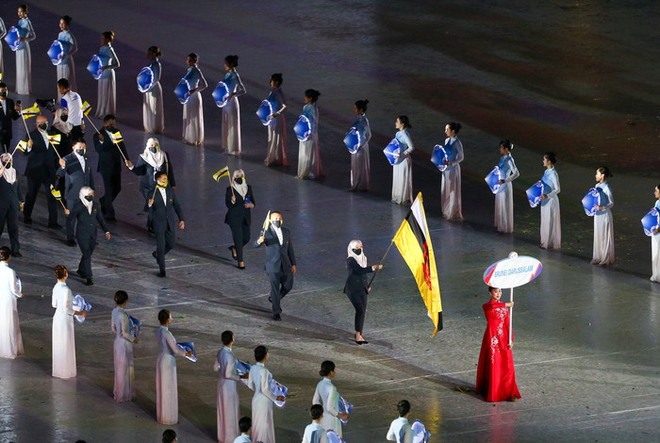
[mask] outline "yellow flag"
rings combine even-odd
[[[50,185],[50,190],[51,194],[56,200],[60,200],[62,199],[62,195],[60,190],[55,189],[53,185]]]
[[[269,210],[265,219],[263,223],[262,228],[261,235],[269,228],[270,222],[270,217],[271,211]]]
[[[119,144],[117,143],[123,142],[123,137],[119,130],[114,133],[111,133],[111,136],[113,143]]]
[[[36,102],[32,106],[27,108],[23,108],[21,112],[24,120],[34,117],[40,114],[40,110]]]
[[[86,116],[90,113],[92,108],[90,104],[86,101],[83,102],[82,110],[84,115]]]
[[[19,151],[26,152],[27,150],[28,144],[26,141],[20,140],[16,147],[16,150],[21,150]]]
[[[410,269],[413,275],[427,310],[427,314],[433,322],[435,328],[433,335],[443,328],[442,321],[442,309],[440,289],[435,258],[424,210],[422,194],[418,193],[409,213],[403,221],[393,240],[404,260]]]
[[[215,181],[220,182],[220,178],[221,179],[225,177],[229,177],[229,170],[228,166],[225,166],[213,174],[212,177]]]
[[[61,141],[61,134],[53,134],[48,136],[49,140],[49,143],[53,145],[59,145]]]

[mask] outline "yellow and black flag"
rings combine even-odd
[[[229,177],[229,170],[228,166],[225,166],[213,174],[212,177],[215,181],[220,182],[221,179],[225,177]]]
[[[393,240],[403,258],[410,269],[414,277],[428,313],[435,327],[433,335],[443,328],[442,321],[442,309],[440,289],[434,253],[424,211],[422,194],[418,193],[409,213],[403,221]]]

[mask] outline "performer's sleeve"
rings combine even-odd
[[[456,142],[455,142],[457,146],[455,147],[456,151],[456,156],[455,163],[459,163],[463,161],[464,159],[464,152],[463,148],[462,143],[461,141],[457,139]]]
[[[246,93],[246,89],[244,86],[238,73],[236,73],[237,83],[234,93],[236,97],[243,95]]]
[[[186,352],[186,351],[181,348],[177,345],[176,341],[173,335],[168,331],[165,335],[167,344],[174,354],[178,356],[185,356]]]
[[[554,197],[558,194],[560,193],[560,186],[557,173],[556,172],[550,175],[551,179],[550,178],[552,189],[547,195],[549,198]]]
[[[129,321],[128,316],[123,314],[120,320],[121,328],[121,335],[122,337],[130,342],[134,342],[134,338],[132,334],[130,334]]]
[[[111,68],[114,68],[115,69],[120,67],[120,62],[113,47],[111,45],[109,48],[112,54],[112,58],[113,62],[109,65],[108,66],[109,70]]]
[[[21,298],[22,296],[20,281],[15,272],[15,271],[11,270],[12,275],[11,278],[10,290],[13,295],[18,298]]]
[[[31,41],[35,39],[36,38],[36,34],[32,25],[31,21],[28,18],[27,22],[29,26],[28,27],[28,32],[25,38],[26,41]]]
[[[510,175],[504,179],[507,182],[511,182],[517,178],[518,178],[520,174],[518,169],[512,157],[510,157],[508,161],[510,169]]]
[[[265,368],[260,368],[262,372],[261,377],[261,388],[262,394],[269,398],[273,402],[277,400],[276,396],[274,396],[270,389],[270,382],[272,379],[272,374]],[[264,376],[264,372],[265,374],[267,376]]]
[[[66,55],[69,56],[71,56],[75,54],[78,50],[77,40],[76,40],[75,36],[71,33],[68,34],[71,36],[71,45]]]
[[[397,439],[396,435],[393,428],[394,428],[394,424],[395,422],[393,421],[390,426],[387,433],[386,438],[389,441],[396,441]]]
[[[236,367],[237,362],[236,358],[229,355],[226,362],[224,375],[226,379],[236,380],[236,381],[240,379]]]

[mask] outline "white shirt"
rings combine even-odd
[[[280,244],[281,246],[283,243],[283,236],[281,228],[276,227],[273,223],[272,228],[273,230],[277,236]]]
[[[166,190],[165,188],[157,187],[157,188],[159,191],[165,205],[167,205],[167,199]]]
[[[7,115],[8,111],[6,107],[6,100],[4,99],[0,99],[0,103],[2,107],[2,109],[5,115]]]
[[[395,441],[398,443],[412,443],[412,439],[413,435],[411,426],[407,418],[403,417],[400,417],[392,421],[386,437],[388,441]]]
[[[83,117],[82,106],[82,102],[81,98],[79,94],[70,90],[64,95],[63,94],[62,100],[66,100],[68,112],[68,117],[67,122],[71,123],[74,126],[81,126]]]
[[[304,433],[302,443],[327,443],[327,434],[325,429],[318,423],[314,422],[306,426]],[[313,435],[316,438],[312,439]],[[313,434],[316,432],[316,435]]]

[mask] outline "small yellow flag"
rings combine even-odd
[[[118,143],[123,142],[123,137],[119,130],[114,133],[111,133],[111,136],[113,143],[117,144]]]
[[[212,175],[213,179],[219,183],[221,179],[225,177],[229,177],[229,170],[228,166],[225,166]]]
[[[23,108],[21,112],[24,120],[34,117],[40,114],[40,110],[36,102],[32,106],[27,108]]]
[[[62,199],[62,195],[60,190],[55,189],[53,185],[50,185],[50,190],[51,194],[56,200],[60,200]]]
[[[84,115],[86,116],[90,113],[92,108],[90,104],[86,101],[83,102],[82,110]]]
[[[49,140],[49,143],[53,145],[59,145],[61,141],[61,134],[53,134],[48,136]]]
[[[28,144],[26,141],[20,140],[16,147],[16,150],[20,150],[22,152],[26,152],[27,150]]]

